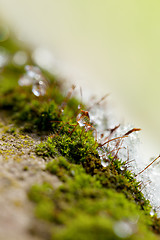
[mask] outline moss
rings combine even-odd
[[[16,128],[14,127],[12,127],[8,129],[7,132],[8,133],[13,134],[15,137],[16,133]]]
[[[4,127],[4,125],[1,121],[0,124],[0,128]]]
[[[114,233],[112,227],[112,222],[107,219],[98,217],[96,218],[89,217],[88,215],[82,215],[71,224],[68,224],[68,226],[67,230],[63,230],[60,234],[54,235],[53,234],[53,239],[57,239],[62,240],[60,239],[67,240],[71,240],[76,238],[78,240],[86,240],[91,239],[95,240],[100,239],[98,240],[111,239],[120,239]]]
[[[23,169],[23,171],[28,171],[29,167],[28,169],[28,166],[24,166]]]
[[[46,170],[50,171],[49,172],[58,176],[60,180],[65,181],[66,181],[66,177],[67,171],[65,171],[70,169],[70,166],[66,159],[63,157],[61,156],[47,163],[46,168]]]
[[[135,203],[128,200],[125,197],[122,193],[118,193],[111,189],[104,189],[100,183],[90,175],[86,174],[83,168],[76,165],[72,164],[69,170],[65,183],[57,189],[54,189],[49,185],[45,183],[42,185],[36,185],[32,187],[29,193],[29,196],[36,204],[35,212],[37,217],[48,221],[54,223],[51,231],[53,232],[53,239],[76,239],[85,239],[88,237],[95,239],[107,239],[118,239],[120,238],[115,233],[114,228],[115,224],[120,221],[125,221],[132,226],[134,231],[128,239],[141,239],[142,235],[146,239],[154,239],[154,235],[149,230],[146,226],[150,227],[151,223],[150,217],[145,215]],[[57,233],[57,229],[63,226],[62,231]],[[66,169],[65,165],[64,169]]]
[[[121,237],[121,234],[119,237],[118,235],[114,230],[115,223],[104,217],[97,216],[96,218],[90,217],[86,215],[81,214],[74,222],[70,223],[68,223],[68,228],[60,232],[59,234],[55,234],[53,235],[53,239],[60,240],[71,240],[75,239],[80,240],[86,240],[90,239],[97,240],[97,239],[102,240],[116,240],[124,238],[128,240],[132,240],[137,239],[141,240],[143,235],[144,240],[145,239],[156,239],[156,237],[148,231],[143,230],[139,231],[137,231],[134,235],[132,234],[126,234],[126,237]],[[124,231],[125,233],[125,228]]]
[[[28,195],[31,200],[37,203],[42,202],[44,200],[49,199],[49,197],[52,193],[53,188],[52,187],[50,184],[46,183],[45,182],[42,186],[38,185],[36,185],[32,186],[31,190],[30,190]]]
[[[53,201],[45,200],[47,201],[40,202],[37,206],[35,210],[35,215],[39,218],[49,221],[53,221],[53,218],[54,206],[52,202]]]
[[[35,151],[37,155],[43,157],[46,161],[46,172],[56,175],[62,181],[62,185],[58,189],[54,189],[50,184],[46,183],[32,186],[28,194],[30,200],[34,202],[35,206],[35,215],[49,223],[53,228],[53,239],[78,239],[119,239],[115,232],[114,227],[117,221],[121,221],[134,222],[135,227],[133,233],[125,239],[156,239],[150,230],[159,233],[160,222],[156,216],[150,217],[149,213],[151,209],[149,202],[145,199],[133,174],[125,168],[121,167],[126,163],[115,158],[108,152],[109,165],[104,168],[101,163],[97,150],[98,145],[96,143],[91,130],[86,132],[84,128],[80,127],[76,121],[78,110],[79,101],[75,98],[67,99],[63,93],[63,83],[58,81],[55,77],[42,69],[43,73],[50,82],[50,86],[45,96],[38,98],[33,95],[30,87],[19,87],[17,81],[20,76],[24,73],[23,67],[16,67],[11,63],[1,71],[0,92],[0,109],[6,112],[12,121],[12,127],[5,130],[13,138],[20,139],[15,148],[20,149],[30,146],[31,142],[24,135],[20,136],[16,130],[20,128],[22,133],[27,132],[34,132],[41,137],[51,135],[48,139],[42,142],[36,147]],[[20,48],[13,40],[8,40],[3,44],[12,54]],[[6,156],[15,152],[11,149],[2,152]],[[2,136],[1,142],[6,143],[7,141],[6,136]],[[31,58],[29,58],[28,64],[32,64]],[[61,106],[66,105],[62,112]],[[24,171],[28,170],[28,167],[24,167]],[[135,222],[138,216],[137,222]]]
[[[49,137],[47,142],[41,142],[38,146],[37,144],[36,151],[35,149],[37,155],[40,156],[47,157],[51,156],[51,157],[55,156],[57,152],[55,147],[56,146],[52,144],[52,142],[51,137],[50,139]]]
[[[54,154],[57,147],[58,152],[67,158],[70,162],[82,165],[87,173],[94,177],[101,183],[103,187],[115,189],[119,192],[123,192],[127,198],[131,200],[135,200],[139,205],[149,213],[150,209],[149,201],[144,198],[142,193],[141,193],[139,188],[139,184],[134,178],[128,170],[124,171],[120,169],[124,165],[119,159],[115,159],[109,154],[110,164],[108,167],[104,168],[101,164],[99,157],[97,153],[95,141],[94,140],[90,133],[86,133],[80,137],[81,132],[82,130],[78,128],[71,136],[68,134],[68,129],[69,127],[65,125],[64,129],[61,129],[62,133],[59,135],[56,134],[53,138],[48,138],[47,142],[39,144],[36,148],[40,150],[41,155],[46,156],[48,153],[48,156],[53,156],[52,152],[52,148],[54,148]],[[47,168],[49,171],[55,174],[59,177],[64,175],[60,167],[54,159],[53,162],[48,163]]]

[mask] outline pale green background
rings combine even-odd
[[[45,45],[53,49],[55,55],[65,63],[65,67],[72,77],[78,79],[79,83],[83,88],[87,88],[98,96],[107,92],[111,92],[119,107],[122,116],[133,123],[138,127],[142,127],[143,131],[142,138],[150,143],[146,148],[147,153],[156,155],[159,151],[160,133],[160,112],[159,108],[160,98],[160,0],[55,0],[0,0],[0,15],[9,22],[13,28],[25,36],[27,40],[34,44],[38,44]]]

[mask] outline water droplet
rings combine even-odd
[[[13,57],[13,61],[15,64],[20,66],[25,65],[28,59],[28,56],[26,52],[24,51],[19,51],[15,53]]]
[[[125,170],[125,166],[124,165],[120,167],[120,170],[123,171]]]
[[[91,127],[90,124],[90,120],[89,113],[87,111],[83,111],[82,109],[82,112],[78,114],[76,120],[80,127],[84,127],[85,126],[87,132]]]
[[[150,212],[151,217],[154,216],[155,212],[152,208],[152,210]]]
[[[82,127],[85,126],[85,121],[83,116],[80,112],[77,116],[77,122],[81,128]]]
[[[38,97],[40,96],[44,96],[46,94],[47,86],[47,85],[44,80],[39,80],[41,81],[36,81],[33,85],[32,90],[33,94]]]
[[[9,60],[9,54],[6,50],[5,48],[1,47],[0,48],[0,68],[2,68],[8,64]]]
[[[97,149],[101,162],[101,164],[103,167],[107,167],[109,164],[110,163],[110,159],[108,157],[108,153],[107,155],[106,149],[105,149],[101,147]]]
[[[130,222],[123,221],[119,221],[115,223],[114,227],[114,231],[117,236],[121,238],[127,238],[132,235],[135,229],[135,224],[130,223]]]
[[[109,162],[104,161],[102,157],[101,161],[101,165],[104,167],[105,167],[109,166]]]
[[[41,70],[37,67],[35,66],[31,66],[27,65],[26,67],[25,65],[26,74],[25,74],[20,78],[18,82],[20,86],[25,86],[32,85],[32,91],[34,95],[38,97],[40,96],[44,96],[48,87],[48,82],[44,77],[42,74]]]
[[[74,176],[75,176],[75,171],[73,170],[71,170],[71,175]]]
[[[22,86],[28,86],[33,84],[33,79],[31,78],[26,74],[25,74],[21,77],[20,78],[18,82],[19,85]]]
[[[106,153],[101,156],[100,157],[101,161],[101,165],[104,167],[105,167],[109,166],[110,160],[108,158],[107,153]]]
[[[25,65],[25,69],[27,73],[26,74],[30,77],[36,80],[40,80],[42,73],[40,69],[38,67],[34,66],[27,65],[26,67]]]
[[[104,155],[104,151],[103,148],[98,148],[97,150],[100,157]]]
[[[92,129],[93,129],[91,125],[85,125],[85,131],[87,132]]]

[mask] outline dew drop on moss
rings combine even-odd
[[[42,80],[38,81],[36,81],[33,85],[32,90],[33,94],[38,97],[40,96],[44,96],[46,93],[47,87],[46,83]]]
[[[136,224],[130,223],[132,222],[123,221],[119,221],[115,223],[114,227],[114,231],[116,235],[120,238],[123,238],[124,239],[129,237],[135,232],[136,228]]]
[[[33,79],[26,74],[22,75],[24,76],[21,76],[18,82],[19,85],[22,86],[28,86],[32,85],[33,81]]]
[[[40,79],[42,74],[40,69],[38,67],[34,66],[27,65],[25,68],[26,72],[27,75],[32,78],[36,80],[39,80]]]

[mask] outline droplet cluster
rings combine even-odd
[[[49,85],[47,80],[44,76],[41,71],[37,66],[32,66],[29,65],[25,66],[25,68],[26,73],[22,76],[21,76],[18,82],[19,85],[22,86],[32,86],[32,91],[34,95],[38,97],[43,96],[46,94],[47,89]]]
[[[109,165],[110,161],[109,157],[108,159],[108,154],[106,149],[101,147],[100,146],[97,150],[101,161],[101,165],[104,167],[107,167]]]

